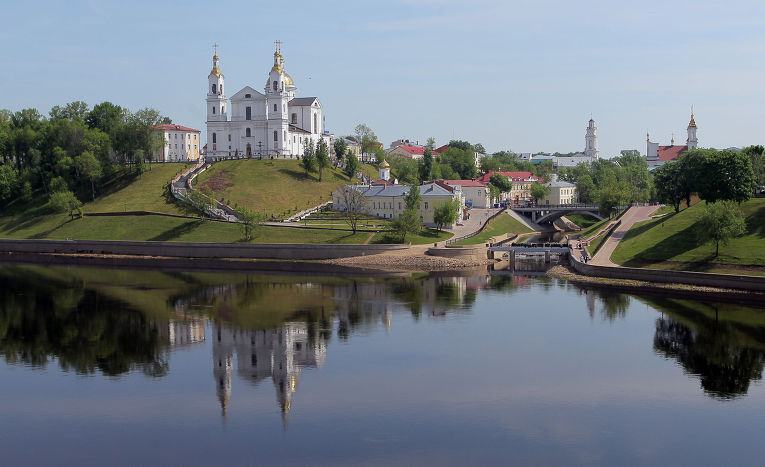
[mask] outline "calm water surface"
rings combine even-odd
[[[633,295],[586,289],[545,277],[480,274],[468,277],[428,276],[378,280],[239,274],[182,273],[0,265],[0,454],[3,464],[262,464],[266,465],[421,464],[543,464],[758,465],[762,464],[765,398],[761,380],[765,356],[765,308]]]

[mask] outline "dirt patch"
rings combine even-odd
[[[235,185],[230,181],[229,170],[221,170],[221,171],[212,176],[204,182],[200,184],[200,188],[203,187],[209,188],[211,190],[215,193],[221,193],[226,189]]]

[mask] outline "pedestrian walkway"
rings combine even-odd
[[[621,218],[621,223],[605,241],[596,254],[589,262],[591,264],[601,266],[620,267],[611,261],[611,256],[619,242],[633,225],[638,222],[650,219],[650,215],[657,210],[657,206],[632,206]]]

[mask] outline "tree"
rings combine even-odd
[[[497,173],[495,173],[490,176],[490,184],[496,187],[501,193],[510,192],[512,189],[512,183],[507,176]]]
[[[721,200],[711,203],[707,203],[699,216],[697,224],[697,232],[701,239],[714,241],[716,248],[715,257],[719,256],[719,247],[720,243],[726,246],[731,239],[746,234],[746,224],[744,216],[737,204],[732,200]]]
[[[487,153],[485,149],[482,144],[478,143],[474,145],[474,150],[479,153],[484,155]]]
[[[413,209],[407,209],[391,222],[391,226],[392,232],[400,235],[402,243],[406,241],[406,234],[416,234],[421,228],[421,221],[417,210]]]
[[[546,186],[539,182],[533,182],[530,187],[530,193],[537,203],[548,195],[550,191],[550,187]]]
[[[761,145],[753,145],[743,149],[743,152],[749,156],[755,176],[756,184],[757,182],[758,189],[764,185],[765,185],[765,148]]]
[[[751,161],[747,154],[726,150],[720,151],[710,150],[704,165],[702,180],[698,187],[698,196],[711,204],[719,200],[731,200],[740,203],[751,198],[753,191],[757,187]]]
[[[0,204],[10,199],[15,193],[19,185],[19,178],[18,173],[12,165],[8,164],[0,165]]]
[[[344,218],[351,228],[354,233],[356,233],[359,221],[364,217],[364,212],[368,205],[367,199],[362,192],[350,186],[346,186],[341,189],[340,196],[341,204],[345,206],[345,210],[343,214]]]
[[[76,212],[82,215],[81,210],[82,204],[71,191],[60,191],[50,194],[49,203],[54,212],[67,212],[73,220]]]
[[[254,229],[265,220],[265,215],[240,206],[235,209],[236,216],[242,228],[245,240],[249,242],[252,238]]]
[[[405,209],[419,211],[420,205],[422,199],[420,191],[419,186],[413,183],[409,188],[409,190],[405,199]]]
[[[432,137],[428,137],[426,143],[425,147],[431,150],[432,151],[435,147],[435,143],[436,145],[435,139]]]
[[[431,148],[426,147],[421,162],[419,169],[420,180],[423,181],[430,180],[433,167],[433,156]]]
[[[360,168],[360,164],[356,155],[349,150],[346,156],[346,163],[344,169],[345,174],[351,179],[353,179]]]
[[[76,157],[74,161],[76,167],[79,174],[89,180],[91,185],[92,200],[95,200],[95,194],[94,183],[96,178],[100,177],[102,172],[101,165],[92,153],[87,151]]]
[[[308,176],[310,172],[316,171],[316,162],[313,143],[310,139],[306,138],[304,145],[304,149],[303,156],[301,161],[301,165],[306,172],[306,176]]]
[[[656,189],[656,195],[658,200],[663,203],[668,204],[673,206],[677,213],[680,209],[680,204],[683,198],[683,193],[681,169],[679,162],[668,162],[663,165],[654,171],[654,185]]]
[[[459,199],[454,198],[441,204],[434,209],[434,222],[439,231],[446,225],[453,225],[459,218],[460,203]]]
[[[348,148],[346,142],[344,138],[338,138],[334,143],[333,147],[335,154],[336,159],[341,162],[342,162],[344,156]]]
[[[603,182],[603,186],[598,189],[597,196],[597,200],[599,205],[599,209],[601,213],[608,216],[612,216],[616,210],[627,202],[629,195],[629,189],[618,183],[615,176],[612,175]]]
[[[187,199],[195,209],[199,211],[202,216],[206,215],[208,210],[210,210],[213,206],[211,199],[206,196],[198,190],[187,190],[186,195]]]
[[[596,189],[592,179],[588,173],[585,173],[575,182],[577,191],[577,195],[580,202],[585,203],[593,203],[595,199]]]
[[[323,169],[328,166],[330,162],[329,159],[328,148],[323,138],[321,138],[317,143],[316,148],[315,157],[319,175],[319,181],[322,182],[322,177]]]
[[[551,175],[554,171],[553,162],[550,160],[544,160],[539,164],[535,166],[533,171],[535,175],[544,180],[547,181],[549,180]]]
[[[360,145],[363,153],[372,153],[377,145],[377,138],[373,131],[365,124],[361,123],[355,127],[354,132],[356,140]]]

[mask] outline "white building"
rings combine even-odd
[[[321,139],[330,147],[330,135],[324,128],[323,106],[317,97],[296,97],[297,89],[291,77],[284,69],[284,61],[277,42],[277,48],[274,54],[274,63],[268,77],[262,93],[249,86],[243,88],[231,97],[229,107],[224,88],[224,76],[220,68],[219,58],[216,53],[213,58],[213,67],[208,77],[207,110],[207,146],[206,159],[232,156],[295,157],[302,155],[306,141],[314,144]]]
[[[153,160],[157,162],[180,162],[195,161],[199,160],[200,150],[200,139],[201,131],[176,124],[160,124],[155,127],[156,134],[156,138],[162,140],[162,145],[157,145],[157,149],[153,155]]]
[[[555,180],[544,185],[550,189],[550,191],[542,202],[542,204],[556,205],[567,204],[572,204],[577,202],[577,197],[576,186],[573,184],[565,181]]]
[[[586,130],[585,141],[585,145],[584,156],[591,159],[591,161],[599,159],[598,138],[597,132],[597,128],[594,123],[594,120],[591,118],[588,123],[588,126]]]

